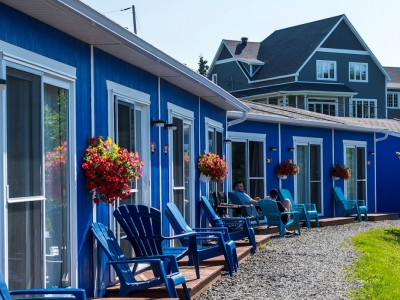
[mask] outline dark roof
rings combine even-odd
[[[286,118],[289,120],[301,120],[308,121],[323,122],[327,124],[335,125],[356,126],[362,128],[373,129],[370,131],[391,131],[395,133],[400,133],[400,120],[394,119],[376,119],[362,118],[340,117],[330,116],[297,108],[286,106],[281,106],[270,104],[266,104],[243,100],[241,101],[252,109],[249,114],[263,115],[267,117],[273,117]],[[251,115],[247,117],[251,120]]]
[[[391,78],[391,82],[390,80],[387,85],[389,89],[390,88],[400,88],[400,68],[398,67],[384,67],[385,71],[388,73]]]
[[[343,15],[333,17],[275,31],[260,43],[248,42],[246,47],[243,46],[241,41],[224,41],[226,45],[232,53],[238,59],[253,59],[266,63],[251,79],[258,80],[292,74],[296,73],[307,59],[343,16]]]
[[[355,91],[343,84],[331,84],[315,83],[295,82],[290,83],[271,86],[254,88],[254,89],[232,92],[231,94],[236,97],[239,98],[256,95],[278,92],[312,91],[316,91],[338,93],[349,93],[358,94]]]

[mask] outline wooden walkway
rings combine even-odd
[[[199,295],[217,281],[222,275],[221,271],[225,269],[225,260],[223,256],[209,259],[200,263],[200,279],[196,279],[194,268],[186,265],[188,261],[184,259],[178,262],[180,269],[186,280],[190,295],[193,299]],[[124,299],[146,300],[155,299],[159,300],[166,299],[170,299],[166,291],[162,286],[141,291],[133,298],[126,298]],[[271,236],[278,234],[277,227],[271,227],[267,235],[264,234],[266,226],[254,227],[256,234],[257,249],[269,243]],[[319,219],[321,227],[348,224],[356,222],[356,216],[348,217],[326,218]],[[236,241],[239,265],[245,261],[251,254],[251,248],[247,240]],[[368,214],[369,221],[377,221],[399,219],[399,214]],[[106,289],[106,297],[111,300],[120,300],[125,298],[118,298],[119,289],[119,284]],[[152,271],[146,271],[136,276],[138,280],[142,280],[152,278]],[[182,286],[177,286],[179,299],[185,299],[184,296]],[[289,227],[289,230],[295,230],[297,227]],[[315,221],[311,222],[312,227],[315,227]],[[230,276],[225,273],[225,276]]]

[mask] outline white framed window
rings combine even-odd
[[[349,62],[349,81],[354,82],[368,82],[368,65],[367,63]]]
[[[332,116],[337,116],[338,114],[338,104],[336,100],[330,101],[316,101],[308,100],[308,110],[311,111],[320,113]]]
[[[228,137],[232,142],[229,148],[227,160],[228,161],[229,173],[227,184],[228,184],[228,191],[232,190],[234,182],[239,181],[243,182],[247,194],[254,198],[255,197],[263,198],[267,196],[266,175],[266,166],[265,162],[266,156],[265,146],[266,138],[266,134],[260,134],[241,132],[229,132]]]
[[[336,81],[337,75],[336,65],[336,61],[331,61],[317,60],[316,63],[317,76],[317,80],[329,80]]]
[[[320,174],[323,174],[323,138],[311,138],[294,136],[293,141],[295,148],[294,159],[296,164],[299,165],[301,172],[295,176],[295,202],[301,204],[315,204],[318,212],[318,214],[323,214],[323,176]]]
[[[361,99],[351,98],[350,101],[350,107],[349,111],[350,113],[350,117],[361,118],[376,118],[377,116],[377,100],[375,99]]]
[[[0,176],[0,190],[6,190],[6,197],[0,197],[1,206],[7,208],[1,211],[0,219],[7,220],[5,230],[0,232],[0,254],[4,259],[4,264],[0,261],[0,268],[5,274],[10,289],[22,289],[36,287],[77,286],[77,278],[75,272],[77,265],[77,239],[74,233],[77,229],[76,216],[76,195],[74,187],[76,186],[75,137],[75,91],[76,69],[72,67],[7,43],[0,41],[2,52],[0,59],[0,78],[7,78],[7,89],[1,95],[3,105],[0,106],[0,114],[4,130],[0,135],[0,140],[6,141],[0,147],[3,153],[8,153],[0,158],[0,164],[4,169]],[[1,201],[8,201],[7,206]]]
[[[217,84],[217,74],[212,74],[211,81],[216,84]]]
[[[392,93],[388,92],[387,95],[387,107],[392,108],[400,108],[400,104],[398,100],[399,98],[399,93]]]

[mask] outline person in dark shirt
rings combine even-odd
[[[278,200],[278,193],[277,189],[272,189],[266,199],[270,199],[276,201],[278,208],[279,211],[282,212],[291,212],[292,208],[292,207],[291,203],[289,199],[284,199],[284,203],[282,205],[281,201]],[[286,224],[289,220],[289,215],[287,214],[285,214],[281,216],[281,219],[284,224]],[[294,234],[294,232],[293,231],[289,231],[285,229],[285,234],[289,235],[290,234]]]

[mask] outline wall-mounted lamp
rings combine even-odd
[[[371,151],[370,150],[369,155],[375,155],[375,152]]]
[[[270,151],[275,151],[278,149],[276,147],[272,146],[269,147]]]
[[[152,126],[160,127],[164,127],[165,125],[165,121],[161,120],[155,120],[153,117],[152,120]]]
[[[232,143],[232,140],[228,139],[224,140],[223,139],[223,143],[230,144]]]
[[[296,149],[292,147],[288,147],[288,151],[292,152]]]
[[[165,124],[164,128],[167,129],[172,130],[176,130],[178,126],[178,125],[174,123],[169,123],[171,124]]]
[[[6,80],[2,79],[0,79],[0,90],[5,90],[6,88]]]

